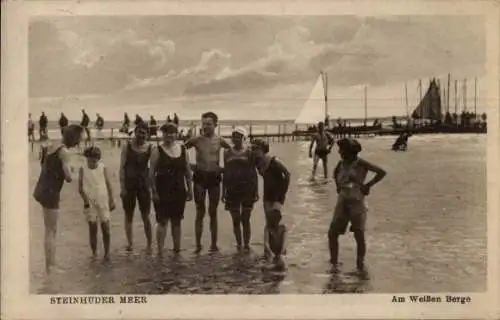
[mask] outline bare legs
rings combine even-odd
[[[57,227],[58,209],[51,209],[43,208],[44,217],[45,235],[44,239],[45,261],[46,271],[49,275],[51,271],[55,264],[55,254],[56,250],[55,245],[55,240],[57,231]]]
[[[198,253],[202,250],[201,241],[203,230],[203,221],[206,213],[205,200],[207,192],[208,190],[209,206],[208,210],[210,218],[211,243],[210,250],[213,251],[218,251],[217,242],[218,229],[217,214],[218,206],[220,199],[220,186],[219,184],[207,190],[202,186],[198,184],[194,184],[194,195],[196,206],[196,219],[195,224],[196,246],[196,253]]]

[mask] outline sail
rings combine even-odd
[[[442,111],[440,90],[439,85],[436,81],[436,79],[432,79],[428,89],[425,95],[422,99],[419,104],[415,109],[412,114],[412,118],[416,119],[420,119],[441,120],[442,116]]]
[[[295,121],[296,124],[316,124],[321,121],[324,121],[325,115],[325,90],[323,80],[323,74],[320,74],[316,82],[308,99],[302,108],[298,116]]]

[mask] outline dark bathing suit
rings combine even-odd
[[[194,183],[200,186],[204,189],[210,189],[215,187],[220,186],[221,181],[222,179],[220,170],[214,171],[206,171],[198,169],[195,167],[193,174],[193,183]]]
[[[65,175],[62,161],[59,156],[62,146],[60,146],[53,154],[47,154],[46,150],[42,156],[41,162],[42,166],[40,175],[33,194],[34,199],[47,209],[59,209],[60,195],[65,179]]]
[[[288,188],[285,182],[285,177],[283,176],[283,172],[277,162],[275,157],[271,157],[270,163],[268,167],[263,173],[264,186],[263,195],[263,202],[278,202],[284,204],[285,199]]]
[[[124,182],[126,191],[126,195],[122,200],[125,213],[135,211],[136,201],[138,201],[140,212],[149,212],[151,205],[151,198],[148,181],[148,175],[149,169],[148,164],[151,153],[151,144],[149,147],[147,152],[138,152],[133,149],[130,142],[127,146],[126,159],[124,168],[125,174]]]
[[[329,151],[327,147],[329,145],[325,143],[325,139],[327,143],[329,139],[329,138],[327,134],[323,132],[323,134],[319,134],[318,132],[318,136],[321,137],[317,140],[316,141],[317,145],[315,149],[315,154],[319,157],[323,159],[327,157],[329,153]]]
[[[242,151],[228,150],[228,156],[226,159],[224,173],[223,177],[226,190],[226,210],[230,210],[232,208],[238,209],[241,207],[252,210],[254,204],[258,186],[257,183],[257,175],[251,151],[247,149]]]
[[[175,158],[170,156],[164,151],[162,147],[158,147],[159,153],[159,157],[157,166],[157,170],[155,178],[157,191],[159,196],[159,201],[155,202],[156,219],[158,223],[164,222],[169,219],[174,220],[182,220],[184,217],[184,211],[186,204],[187,191],[185,182],[186,168],[186,149],[182,144],[181,155]]]

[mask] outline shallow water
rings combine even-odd
[[[161,260],[144,252],[145,243],[140,216],[136,213],[134,231],[136,251],[132,256],[124,252],[123,212],[120,207],[112,213],[112,263],[90,260],[86,226],[76,184],[66,185],[63,190],[57,245],[57,262],[64,272],[44,280],[43,255],[43,219],[39,206],[32,201],[30,212],[30,252],[31,292],[36,293],[146,293],[150,294],[181,293],[232,293],[255,294],[292,293],[417,292],[437,292],[484,291],[486,287],[486,135],[436,135],[411,137],[408,153],[396,153],[388,151],[394,137],[362,138],[363,149],[362,156],[388,170],[388,176],[373,189],[368,201],[370,209],[367,226],[369,280],[361,280],[353,273],[355,266],[355,245],[352,234],[340,237],[340,256],[342,271],[340,275],[332,276],[328,273],[328,252],[326,235],[336,198],[333,184],[311,183],[307,181],[310,175],[311,161],[307,156],[308,143],[287,143],[271,145],[272,152],[285,162],[292,174],[292,181],[284,211],[284,221],[289,229],[287,257],[288,271],[284,274],[271,273],[263,270],[261,261],[264,217],[261,202],[256,207],[252,216],[252,253],[248,255],[235,254],[230,215],[219,206],[219,245],[221,252],[213,256],[204,251],[199,257],[192,254],[194,247],[194,205],[190,202],[186,209],[182,241],[184,250],[178,259],[169,254]],[[105,147],[102,158],[112,170],[116,196],[118,201],[118,148]],[[31,154],[31,187],[36,181],[40,169],[35,156]],[[209,243],[208,220],[206,220],[203,242],[207,247]],[[339,156],[334,153],[330,157],[330,173]],[[168,234],[166,248],[172,247]]]

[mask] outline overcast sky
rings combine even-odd
[[[191,97],[196,98],[227,94],[260,95],[271,90],[278,93],[281,88],[307,88],[299,94],[308,94],[321,69],[328,70],[330,87],[358,85],[382,86],[452,73],[458,77],[482,77],[485,72],[485,24],[481,17],[453,16],[420,16],[364,18],[352,16],[283,17],[269,16],[173,16],[97,17],[62,17],[33,20],[30,24],[29,39],[30,98],[80,96],[133,99],[150,103],[165,97]],[[281,95],[295,94],[288,90]]]

